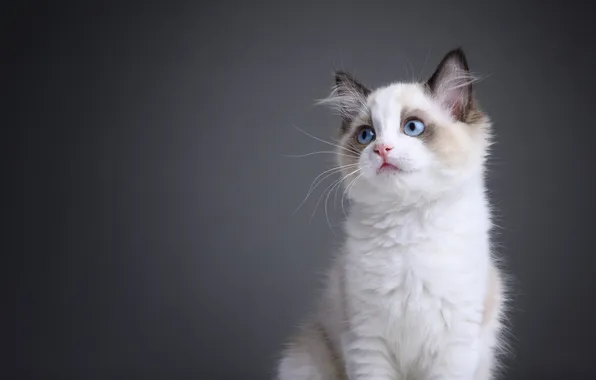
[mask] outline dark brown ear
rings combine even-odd
[[[458,48],[448,52],[442,60],[433,74],[426,83],[427,88],[436,99],[451,111],[453,117],[457,120],[463,121],[473,106],[473,95],[472,84],[475,80],[469,69],[466,57],[462,49]]]
[[[335,95],[339,104],[340,112],[344,122],[349,122],[359,114],[366,105],[366,100],[371,91],[371,90],[345,71],[337,71],[335,74],[335,80],[336,84],[335,89]]]

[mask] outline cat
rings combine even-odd
[[[491,214],[485,188],[485,168],[491,142],[491,121],[478,105],[472,87],[474,80],[462,48],[447,53],[427,82],[395,83],[372,90],[346,72],[336,72],[333,93],[321,103],[331,105],[341,116],[337,157],[345,178],[350,178],[348,195],[351,206],[345,225],[346,242],[334,260],[316,310],[283,350],[276,371],[276,379],[281,380],[485,380],[494,378],[502,350],[506,298],[504,277],[490,248]]]

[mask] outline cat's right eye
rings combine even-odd
[[[357,135],[356,134],[356,139],[360,144],[365,145],[369,144],[370,142],[374,141],[375,137],[375,133],[372,127],[366,126],[362,127],[361,127]]]
[[[406,122],[403,129],[405,134],[409,136],[414,137],[418,136],[424,132],[426,128],[425,124],[420,120],[416,119],[411,119]]]

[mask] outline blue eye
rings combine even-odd
[[[369,143],[375,139],[375,134],[374,130],[370,127],[363,127],[359,132],[357,136],[357,140],[360,144],[365,145],[369,144]]]
[[[421,121],[417,119],[410,119],[412,120],[407,121],[404,126],[404,133],[409,136],[414,137],[419,135],[424,132],[425,128],[426,128],[425,124]]]

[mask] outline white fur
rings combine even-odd
[[[500,327],[501,305],[501,288],[495,311],[483,320],[490,273],[496,271],[489,245],[490,215],[484,187],[484,161],[488,144],[487,132],[465,132],[468,126],[454,120],[439,100],[430,96],[417,84],[395,84],[375,91],[367,99],[367,109],[375,126],[377,140],[394,146],[388,158],[404,170],[399,173],[376,173],[382,161],[373,151],[372,144],[363,149],[358,160],[359,170],[349,192],[352,205],[345,227],[347,239],[331,270],[318,311],[285,351],[278,370],[279,380],[435,380],[487,380],[492,376]],[[399,129],[402,107],[415,108],[431,115],[438,128],[453,128],[453,135],[461,144],[457,154],[465,153],[465,159],[455,165],[446,163],[420,139],[407,136]]]

